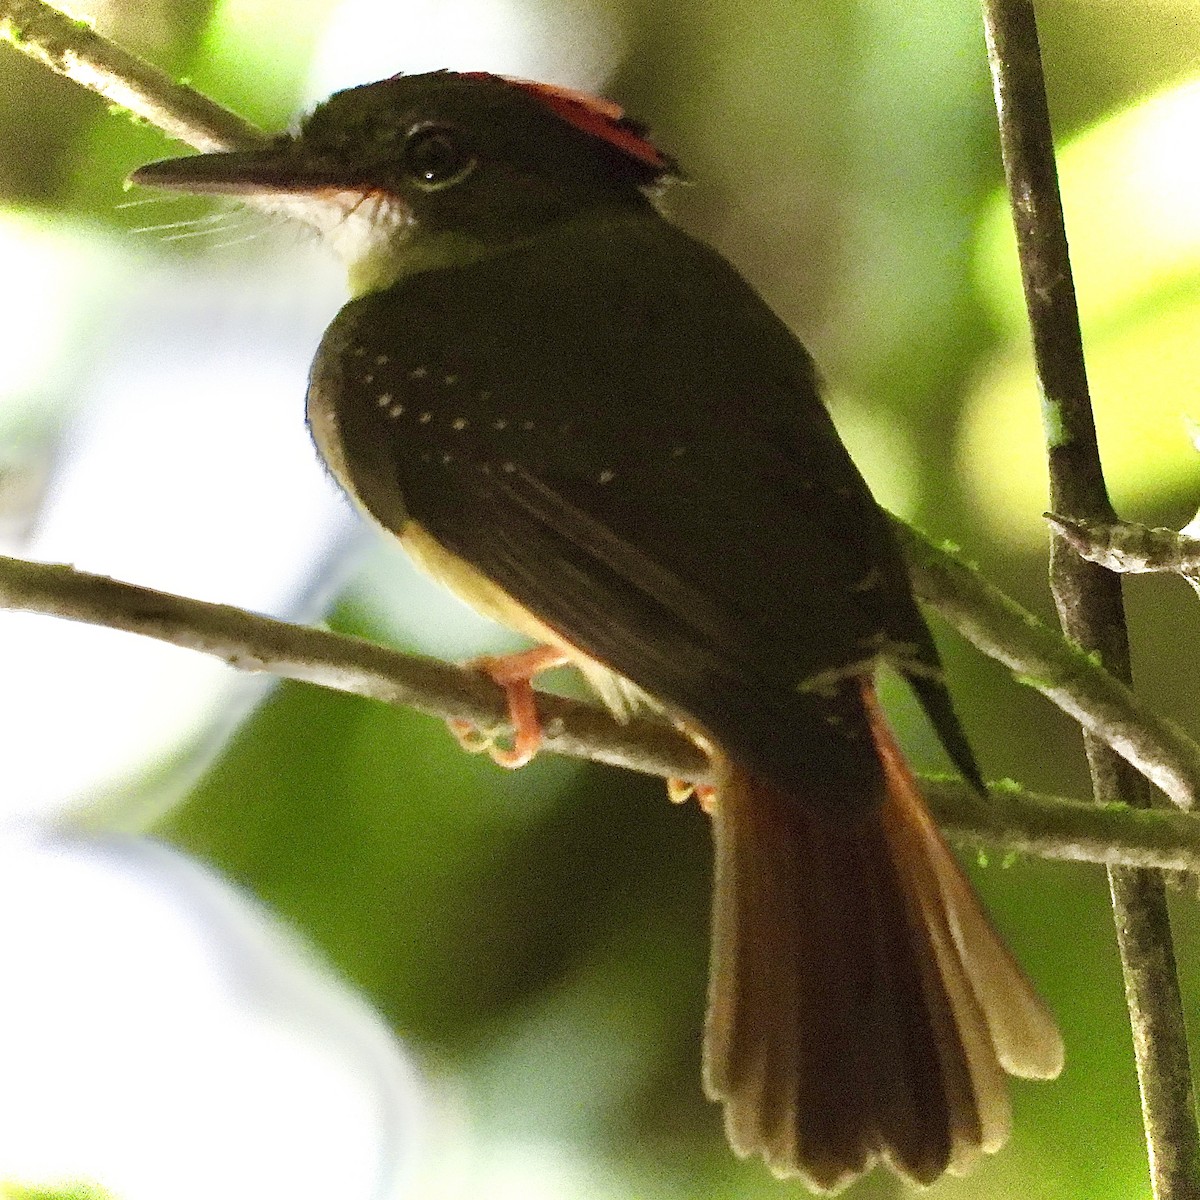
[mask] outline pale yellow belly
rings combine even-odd
[[[645,705],[658,707],[637,685],[580,651],[562,636],[545,624],[474,567],[442,546],[418,523],[409,520],[400,532],[399,540],[418,567],[484,616],[539,643],[560,649],[581,671],[606,704],[620,720],[626,719],[636,709]]]

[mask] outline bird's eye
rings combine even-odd
[[[402,153],[402,167],[418,185],[426,190],[437,190],[458,183],[469,174],[476,164],[475,158],[466,145],[463,133],[451,126],[429,124],[419,126],[410,132]]]

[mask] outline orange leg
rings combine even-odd
[[[703,812],[711,814],[715,805],[717,790],[712,784],[694,784],[687,780],[676,777],[670,777],[665,781],[670,802],[679,804],[684,803],[694,795]]]
[[[501,656],[481,656],[468,664],[471,668],[481,671],[503,688],[506,693],[513,732],[511,748],[497,745],[493,736],[482,734],[471,722],[464,720],[449,720],[448,725],[461,746],[470,753],[487,753],[499,765],[512,769],[526,765],[536,754],[542,742],[542,731],[531,681],[540,672],[569,663],[568,655],[551,646],[539,646],[528,650]]]

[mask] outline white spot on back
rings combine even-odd
[[[616,474],[610,469],[605,469],[599,474],[598,478],[599,484],[606,484],[612,481]]]
[[[457,431],[465,429],[468,425],[467,419],[463,417],[456,417],[452,423],[452,428]]]

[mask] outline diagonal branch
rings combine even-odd
[[[939,547],[896,518],[892,526],[906,555],[915,592],[975,646],[1010,669],[1019,681],[1036,689],[1118,753],[1183,809],[1195,808],[1200,777],[1200,746],[1173,722],[1150,709],[1127,686],[1099,665],[1098,656],[1087,654],[1006,595],[949,548]]]
[[[402,654],[358,638],[278,621],[233,607],[173,595],[56,565],[0,557],[0,607],[120,629],[219,657],[236,669],[310,683],[442,717],[468,720],[487,732],[500,732],[508,726],[504,692],[483,675],[420,656]],[[1172,811],[1107,808],[1025,793],[1011,784],[992,788],[994,803],[985,803],[963,784],[943,781],[925,781],[931,808],[952,836],[963,841],[990,844],[1046,857],[1181,869],[1200,868],[1200,816]],[[708,782],[706,758],[691,741],[662,720],[642,719],[621,725],[602,708],[539,692],[539,709],[546,727],[546,749],[658,775]]]
[[[187,598],[76,570],[68,565],[40,563],[0,556],[0,608],[44,614],[143,635],[177,646],[216,656],[235,668],[318,685],[441,717],[468,721],[485,733],[499,733],[508,728],[508,711],[503,691],[480,673],[421,656],[404,654],[361,639],[317,628],[288,624],[235,607]],[[545,749],[651,773],[707,781],[708,760],[695,745],[666,722],[642,719],[620,726],[601,708],[541,693],[539,702],[545,730]]]
[[[204,152],[253,147],[265,140],[265,134],[239,116],[100,35],[86,22],[73,19],[41,0],[0,0],[0,40],[141,118],[176,139]]]
[[[1033,0],[984,0],[983,7],[1006,179],[1010,196],[1043,409],[1053,511],[1065,520],[1111,523],[1115,518],[1106,489],[1096,438],[1059,189]],[[1163,878],[1157,872],[1110,866],[1109,879],[1132,1026],[1152,1184],[1156,1200],[1196,1200],[1200,1195],[1200,1149],[1186,1033]],[[1081,558],[1060,534],[1052,538],[1050,579],[1063,630],[1076,643],[1099,654],[1109,670],[1127,683],[1130,678],[1129,648],[1119,576]],[[1148,806],[1150,799],[1144,780],[1092,733],[1084,736],[1097,802]]]

